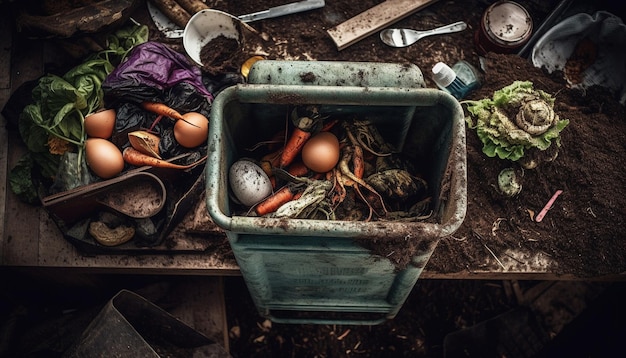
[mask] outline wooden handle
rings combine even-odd
[[[402,19],[427,6],[439,0],[387,0],[326,31],[336,44],[338,50],[342,50],[368,36]]]
[[[209,9],[209,6],[205,3],[200,0],[176,0],[177,3],[188,12],[192,16],[196,13],[200,11],[205,9]]]
[[[158,9],[175,24],[184,29],[191,16],[188,12],[175,1],[173,0],[150,0],[154,5]]]

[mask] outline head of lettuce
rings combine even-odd
[[[487,156],[514,161],[518,161],[523,158],[528,151],[534,149],[545,152],[554,143],[558,149],[560,145],[560,133],[569,124],[569,120],[561,119],[554,111],[554,97],[543,91],[534,89],[531,81],[516,81],[509,85],[494,92],[493,97],[475,101],[463,101],[469,114],[465,119],[470,129],[475,129],[479,138],[483,144],[482,150]],[[527,160],[525,167],[532,168],[538,164]],[[556,153],[553,149],[550,153]]]

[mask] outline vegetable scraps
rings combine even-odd
[[[10,174],[10,181],[15,192],[23,201],[32,202],[37,198],[34,180],[23,175],[33,169],[44,178],[51,179],[55,177],[61,162],[62,155],[68,152],[77,151],[78,168],[80,168],[86,137],[84,123],[84,117],[102,107],[104,94],[101,86],[105,79],[124,58],[135,44],[146,42],[149,36],[146,25],[132,25],[134,28],[122,28],[108,37],[107,41],[109,48],[93,55],[61,76],[48,74],[41,77],[32,92],[32,102],[23,109],[19,121],[19,132],[28,149],[27,156],[31,156],[33,160],[21,160]],[[31,187],[30,191],[25,189]]]
[[[483,152],[488,156],[517,161],[524,156],[526,149],[535,148],[543,151],[549,148],[554,140],[560,145],[560,132],[569,124],[569,120],[560,118],[554,111],[554,97],[543,91],[534,89],[531,81],[515,81],[510,85],[494,92],[493,97],[475,101],[468,100],[460,102],[467,105],[467,110],[470,115],[466,117],[466,122],[471,129],[476,129],[478,136],[483,144]]]

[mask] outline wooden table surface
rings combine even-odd
[[[14,166],[24,149],[17,132],[5,129],[6,119],[2,117],[0,128],[0,217],[5,218],[0,225],[0,266],[26,268],[53,269],[68,269],[89,273],[165,274],[176,275],[203,275],[218,276],[241,275],[233,255],[221,254],[224,250],[211,250],[180,254],[158,254],[124,255],[112,254],[86,255],[65,239],[45,210],[20,202],[11,191],[6,180],[8,171]],[[540,253],[532,254],[512,251],[501,259],[466,267],[464,271],[451,273],[430,271],[428,265],[420,278],[457,279],[578,279],[570,275],[564,276],[550,271],[551,262],[549,257]],[[4,107],[11,94],[24,82],[35,79],[44,73],[44,66],[52,56],[49,42],[32,40],[26,42],[14,41],[12,36],[1,36],[0,41],[0,106]],[[9,19],[1,19],[0,28],[3,34],[11,34],[13,26]],[[599,279],[624,279],[620,276]]]

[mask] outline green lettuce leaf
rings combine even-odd
[[[523,157],[526,150],[533,147],[542,150],[548,149],[554,140],[559,138],[561,131],[569,124],[569,120],[560,120],[557,115],[553,124],[547,131],[538,135],[533,135],[520,128],[513,119],[508,117],[506,113],[516,113],[524,103],[534,99],[540,99],[548,104],[552,110],[555,99],[546,92],[533,89],[533,84],[528,81],[515,81],[510,85],[494,92],[492,98],[486,98],[476,101],[463,101],[462,104],[466,104],[469,115],[465,118],[467,124],[470,129],[475,129],[479,138],[483,144],[483,153],[490,157],[496,157],[516,161]]]

